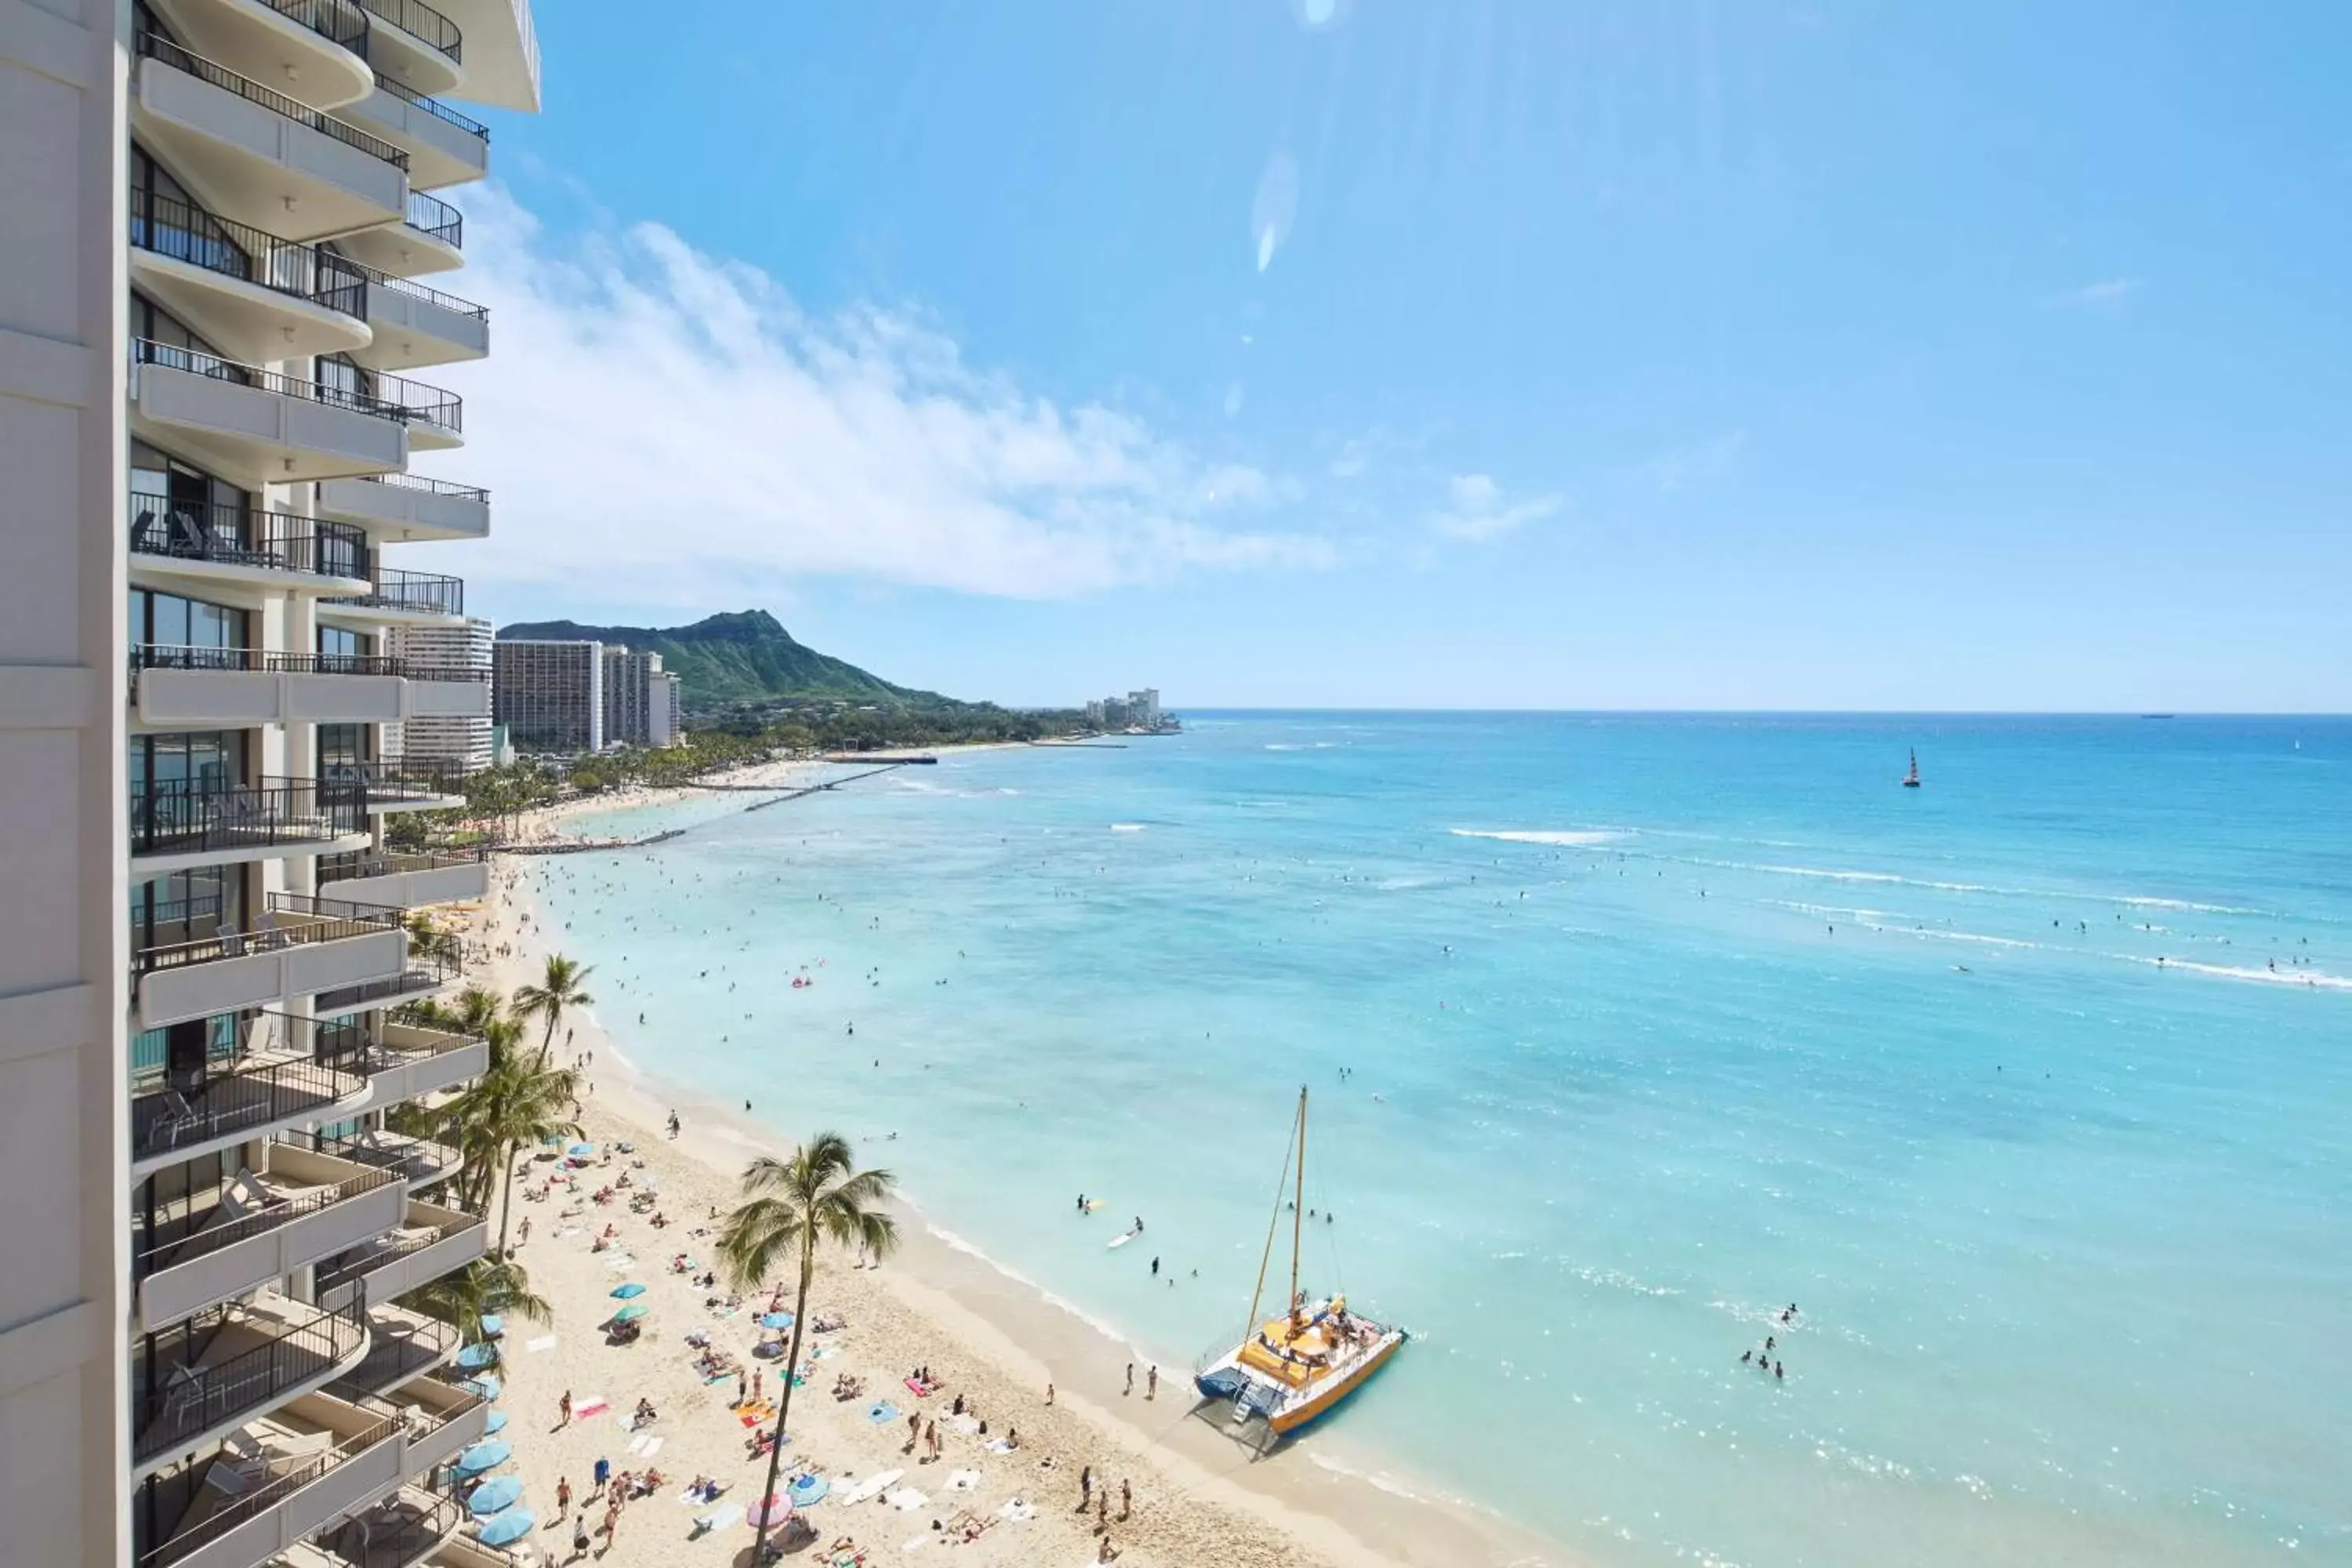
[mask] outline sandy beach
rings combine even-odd
[[[1354,1458],[1339,1464],[1319,1436],[1260,1461],[1193,1415],[1187,1368],[1162,1367],[1156,1397],[1148,1396],[1150,1369],[1132,1346],[929,1227],[917,1209],[900,1205],[900,1248],[877,1268],[824,1256],[809,1304],[812,1320],[845,1320],[803,1347],[807,1383],[795,1392],[784,1474],[813,1468],[832,1490],[808,1511],[818,1538],[805,1560],[847,1537],[875,1563],[901,1553],[954,1550],[969,1563],[1076,1565],[1098,1561],[1106,1534],[1119,1561],[1144,1564],[1564,1564],[1566,1553],[1487,1513]],[[582,1121],[598,1160],[540,1202],[520,1195],[546,1184],[553,1164],[527,1162],[514,1204],[519,1258],[554,1321],[509,1325],[502,1407],[541,1556],[558,1563],[571,1554],[571,1517],[557,1524],[556,1487],[566,1479],[593,1531],[604,1508],[582,1502],[599,1458],[617,1473],[659,1468],[661,1486],[624,1508],[614,1542],[597,1537],[598,1560],[618,1565],[738,1561],[753,1533],[740,1521],[698,1536],[684,1487],[698,1475],[724,1484],[720,1505],[758,1503],[766,1464],[750,1456],[733,1375],[706,1384],[686,1336],[697,1332],[773,1391],[781,1362],[754,1358],[765,1294],[728,1307],[729,1289],[696,1287],[691,1275],[713,1265],[709,1217],[733,1202],[735,1176],[753,1152],[788,1152],[792,1138],[745,1115],[635,1071],[588,1010],[566,1020],[570,1050],[593,1061]],[[497,861],[488,906],[462,920],[485,959],[470,978],[507,994],[536,975],[545,953],[511,856]],[[620,1303],[609,1292],[630,1280],[644,1285],[646,1331],[633,1346],[610,1347],[598,1327]],[[606,796],[539,814],[527,831],[543,839],[558,816],[632,803]],[[790,785],[815,765],[783,763],[728,780]],[[918,1366],[930,1369],[939,1389],[919,1397],[903,1381]],[[902,1472],[869,1501],[841,1501],[890,1470]],[[887,1142],[858,1144],[861,1163],[889,1164]],[[1097,1506],[1081,1515],[1081,1471],[1092,1470]],[[628,1420],[643,1397],[659,1415],[634,1433]],[[659,1201],[640,1214],[626,1200],[651,1186]],[[631,1184],[603,1204],[593,1194],[626,1176]],[[857,1380],[855,1397],[834,1397],[841,1375]],[[909,1416],[919,1414],[926,1440],[910,1447]],[[559,1426],[560,1402],[568,1391],[576,1414]],[[675,1141],[664,1130],[674,1110],[684,1124]]]

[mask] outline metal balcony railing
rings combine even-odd
[[[405,473],[361,476],[364,482],[379,484],[394,489],[408,489],[442,497],[488,503],[490,494],[486,489],[457,484],[424,476]]]
[[[136,1160],[301,1117],[308,1112],[359,1096],[367,1089],[367,1078],[349,1068],[302,1058],[285,1058],[236,1068],[193,1083],[161,1086],[133,1096],[130,1108],[131,1151]]]
[[[218,217],[187,202],[148,189],[130,191],[129,243],[133,247],[357,317],[362,313],[363,270],[344,258],[310,245],[286,240],[247,225]]]
[[[425,767],[394,762],[331,763],[321,766],[321,776],[361,786],[371,802],[415,801],[464,795],[466,773],[455,768]],[[482,679],[478,671],[445,671],[437,678],[471,680]]]
[[[163,1269],[176,1267],[213,1254],[400,1180],[395,1172],[370,1168],[340,1182],[306,1188],[294,1195],[219,1224],[211,1224],[174,1239],[133,1253],[132,1282],[136,1283]]]
[[[403,928],[401,911],[320,900],[294,894],[271,893],[267,910],[254,931],[245,932],[226,925],[212,934],[194,939],[138,948],[134,952],[134,968],[142,973],[360,936]]]
[[[487,858],[487,849],[478,847],[384,853],[363,851],[320,858],[315,864],[315,876],[321,888],[338,881],[480,865]]]
[[[458,209],[424,192],[410,190],[404,219],[407,226],[455,248],[463,249],[463,220]]]
[[[151,781],[129,794],[130,849],[132,856],[175,855],[325,841],[366,831],[365,798],[356,787],[335,782],[266,776],[251,784],[207,779]]]
[[[294,574],[367,579],[375,561],[364,531],[355,526],[225,503],[205,503],[134,492],[129,499],[130,548],[135,553]]]
[[[389,1000],[445,985],[461,977],[461,966],[442,958],[411,955],[402,973],[318,994],[313,1005],[321,1016],[339,1014],[376,1005]]]
[[[487,142],[490,133],[487,126],[451,108],[438,100],[416,93],[400,84],[378,74],[376,86],[392,95]]]
[[[315,1289],[321,1297],[355,1282],[401,1258],[414,1255],[450,1238],[487,1226],[487,1217],[458,1208],[461,1219],[444,1225],[406,1227],[352,1248],[316,1267]]]
[[[385,1499],[317,1532],[310,1542],[328,1558],[349,1568],[404,1568],[458,1529],[466,1520],[465,1507],[455,1498],[442,1497],[404,1487]]]
[[[188,74],[404,171],[410,166],[407,155],[396,147],[188,50],[151,30],[141,30],[136,38],[136,53]]]
[[[368,1327],[362,1304],[354,1302],[283,1329],[266,1342],[225,1361],[207,1365],[194,1362],[136,1368],[133,1380],[148,1386],[134,1403],[134,1455],[142,1462],[186,1446],[197,1434],[278,1403],[286,1391],[318,1377],[367,1345]],[[225,1331],[231,1310],[213,1331]]]
[[[206,352],[141,339],[131,343],[133,363],[151,363],[290,397],[320,403],[377,417],[404,421],[412,416],[409,410],[395,401],[234,362]]]
[[[462,399],[453,393],[394,375],[371,372],[364,374],[368,395],[388,406],[393,416],[408,423],[423,423],[438,426],[455,435],[463,433]]]
[[[405,1427],[404,1418],[394,1414],[337,1444],[328,1451],[289,1468],[140,1556],[138,1568],[167,1568],[278,1506],[293,1495],[362,1454],[396,1437]]]
[[[373,573],[370,593],[334,596],[322,601],[327,605],[344,605],[413,613],[456,616],[464,614],[464,582],[459,577],[380,567]],[[451,675],[450,679],[487,678],[487,671],[478,677]]]
[[[365,55],[370,28],[367,14],[352,0],[262,0],[268,8],[297,22],[334,43],[356,54]]]
[[[295,1145],[331,1156],[398,1174],[404,1181],[415,1183],[443,1174],[457,1166],[461,1159],[454,1148],[421,1137],[396,1143],[353,1135],[314,1134]]]
[[[451,19],[419,0],[359,0],[367,11],[416,37],[455,63],[462,63],[462,36],[459,28]]]

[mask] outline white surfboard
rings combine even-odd
[[[1111,1239],[1107,1246],[1111,1248],[1116,1248],[1121,1247],[1133,1238],[1137,1233],[1131,1231],[1122,1233]]]

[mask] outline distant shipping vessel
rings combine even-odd
[[[1269,1442],[1288,1436],[1333,1410],[1386,1363],[1408,1338],[1405,1331],[1351,1314],[1341,1294],[1311,1300],[1297,1284],[1303,1221],[1307,1094],[1302,1086],[1286,1174],[1295,1173],[1292,1202],[1294,1218],[1288,1305],[1285,1314],[1261,1321],[1258,1313],[1280,1211],[1279,1199],[1272,1216],[1246,1323],[1254,1325],[1233,1351],[1216,1355],[1196,1370],[1195,1386],[1204,1401],[1231,1405],[1230,1423],[1237,1431],[1259,1430]]]
[[[1910,788],[1921,788],[1921,782],[1915,747],[1911,752],[1909,770],[1906,777],[1901,781],[1904,787]]]

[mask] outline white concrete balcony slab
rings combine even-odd
[[[342,118],[409,154],[411,190],[425,191],[482,180],[488,172],[488,128],[438,100],[409,91],[397,81],[380,79],[373,94],[339,110]]]
[[[194,1500],[168,1536],[138,1558],[138,1568],[252,1568],[400,1486],[408,1431],[404,1417],[317,1393],[301,1397],[238,1429],[213,1459]]]
[[[396,1007],[436,994],[463,977],[459,966],[422,956],[412,956],[394,973],[348,985],[320,991],[312,997],[312,1012],[321,1018],[343,1017],[357,1012]]]
[[[411,278],[463,267],[463,216],[456,208],[422,190],[411,189],[399,221],[380,222],[336,237],[338,249],[373,268],[394,276]]]
[[[456,91],[465,81],[463,37],[458,24],[425,0],[357,0],[368,12],[371,23],[365,47],[367,57],[378,77],[394,80],[415,94],[428,95]]]
[[[132,282],[224,353],[253,360],[276,360],[364,349],[372,335],[362,318],[364,278],[350,264],[307,245],[226,218],[155,191],[135,188],[129,194],[128,257]]]
[[[150,1367],[143,1348],[134,1346],[132,1414],[134,1479],[175,1457],[211,1445],[256,1415],[346,1375],[360,1365],[373,1345],[369,1320],[353,1307],[331,1311],[267,1290],[163,1338]]]
[[[356,1300],[389,1300],[481,1258],[487,1250],[488,1228],[485,1218],[411,1197],[398,1224],[323,1264],[316,1273],[317,1299],[322,1306],[339,1306]]]
[[[410,449],[411,417],[397,406],[360,394],[321,387],[299,378],[142,340],[133,343],[131,399],[133,432],[207,465],[222,476],[256,488],[265,484],[399,470],[406,465]]]
[[[414,541],[483,538],[489,532],[489,496],[486,489],[407,474],[328,479],[316,487],[316,508],[322,516],[363,526],[378,540]]]
[[[273,1142],[268,1145],[261,1172],[244,1174],[224,1193],[217,1206],[176,1222],[185,1234],[141,1248],[134,1230],[132,1268],[142,1326],[151,1332],[348,1250],[397,1221],[409,1194],[398,1173]]]
[[[132,717],[140,727],[167,730],[309,722],[391,723],[413,718],[487,717],[490,710],[488,680],[429,668],[412,675],[402,661],[386,656],[275,653],[261,649],[140,646],[132,654]]]
[[[129,498],[130,532],[129,570],[132,585],[152,585],[184,594],[194,584],[320,595],[347,595],[374,591],[375,557],[364,531],[353,525],[239,506],[175,500],[135,492]]]
[[[480,359],[488,353],[488,309],[407,279],[377,273],[366,282],[361,302],[371,335],[370,343],[353,353],[355,362],[373,369],[389,371]]]
[[[537,112],[541,106],[539,50],[529,0],[434,0],[461,30],[465,40],[466,83],[462,94],[471,101],[523,112]]]
[[[458,1499],[436,1495],[425,1485],[404,1486],[347,1520],[337,1521],[308,1541],[270,1560],[265,1568],[416,1568],[446,1544],[458,1539],[468,1516]],[[509,1559],[506,1568],[520,1568],[520,1560]],[[414,1470],[418,1477],[427,1473],[429,1467]],[[417,1439],[412,1436],[407,1447],[413,1452]]]
[[[401,220],[408,205],[406,155],[402,151],[323,111],[150,32],[140,33],[131,110],[132,128],[140,142],[171,167],[194,195],[212,213],[293,240],[306,241]]]
[[[430,1376],[412,1381],[386,1401],[407,1415],[411,1428],[404,1457],[409,1479],[422,1479],[436,1468],[453,1462],[459,1452],[483,1437],[491,1410],[491,1402],[480,1395]]]
[[[464,1337],[456,1326],[396,1304],[383,1303],[369,1306],[366,1315],[370,1339],[365,1356],[339,1380],[343,1387],[380,1397],[449,1365],[464,1344]],[[449,1393],[463,1394],[451,1385]]]
[[[334,863],[322,862],[319,868],[321,891],[351,901],[406,911],[443,904],[480,900],[488,894],[489,868],[487,860],[476,854],[425,851],[411,853],[367,853],[342,858]]]
[[[152,8],[189,49],[249,79],[279,84],[314,108],[331,110],[366,96],[373,82],[364,53],[370,30],[369,17],[355,0],[152,0]]]
[[[312,1133],[307,1146],[344,1160],[394,1173],[413,1194],[430,1189],[457,1173],[466,1163],[461,1151],[451,1145],[378,1128],[331,1136]]]
[[[375,626],[389,625],[430,626],[462,626],[465,620],[464,581],[453,576],[377,566],[373,578],[356,592],[346,592],[321,600],[318,607],[321,619],[329,624]],[[461,668],[448,672],[453,679],[469,679],[475,671]],[[481,682],[488,680],[488,667],[479,667]]]
[[[368,1074],[314,1060],[307,1056],[256,1055],[242,1059],[195,1082],[157,1082],[134,1088],[131,1104],[131,1146],[134,1179],[158,1168],[294,1129],[347,1119],[375,1101]],[[263,1020],[274,1026],[294,1021],[266,1014]]]
[[[143,1030],[175,1022],[258,1007],[280,1007],[289,1000],[315,994],[330,995],[401,983],[411,968],[398,911],[372,910],[289,894],[271,894],[270,908],[248,932],[228,926],[133,950],[135,1027]]]

